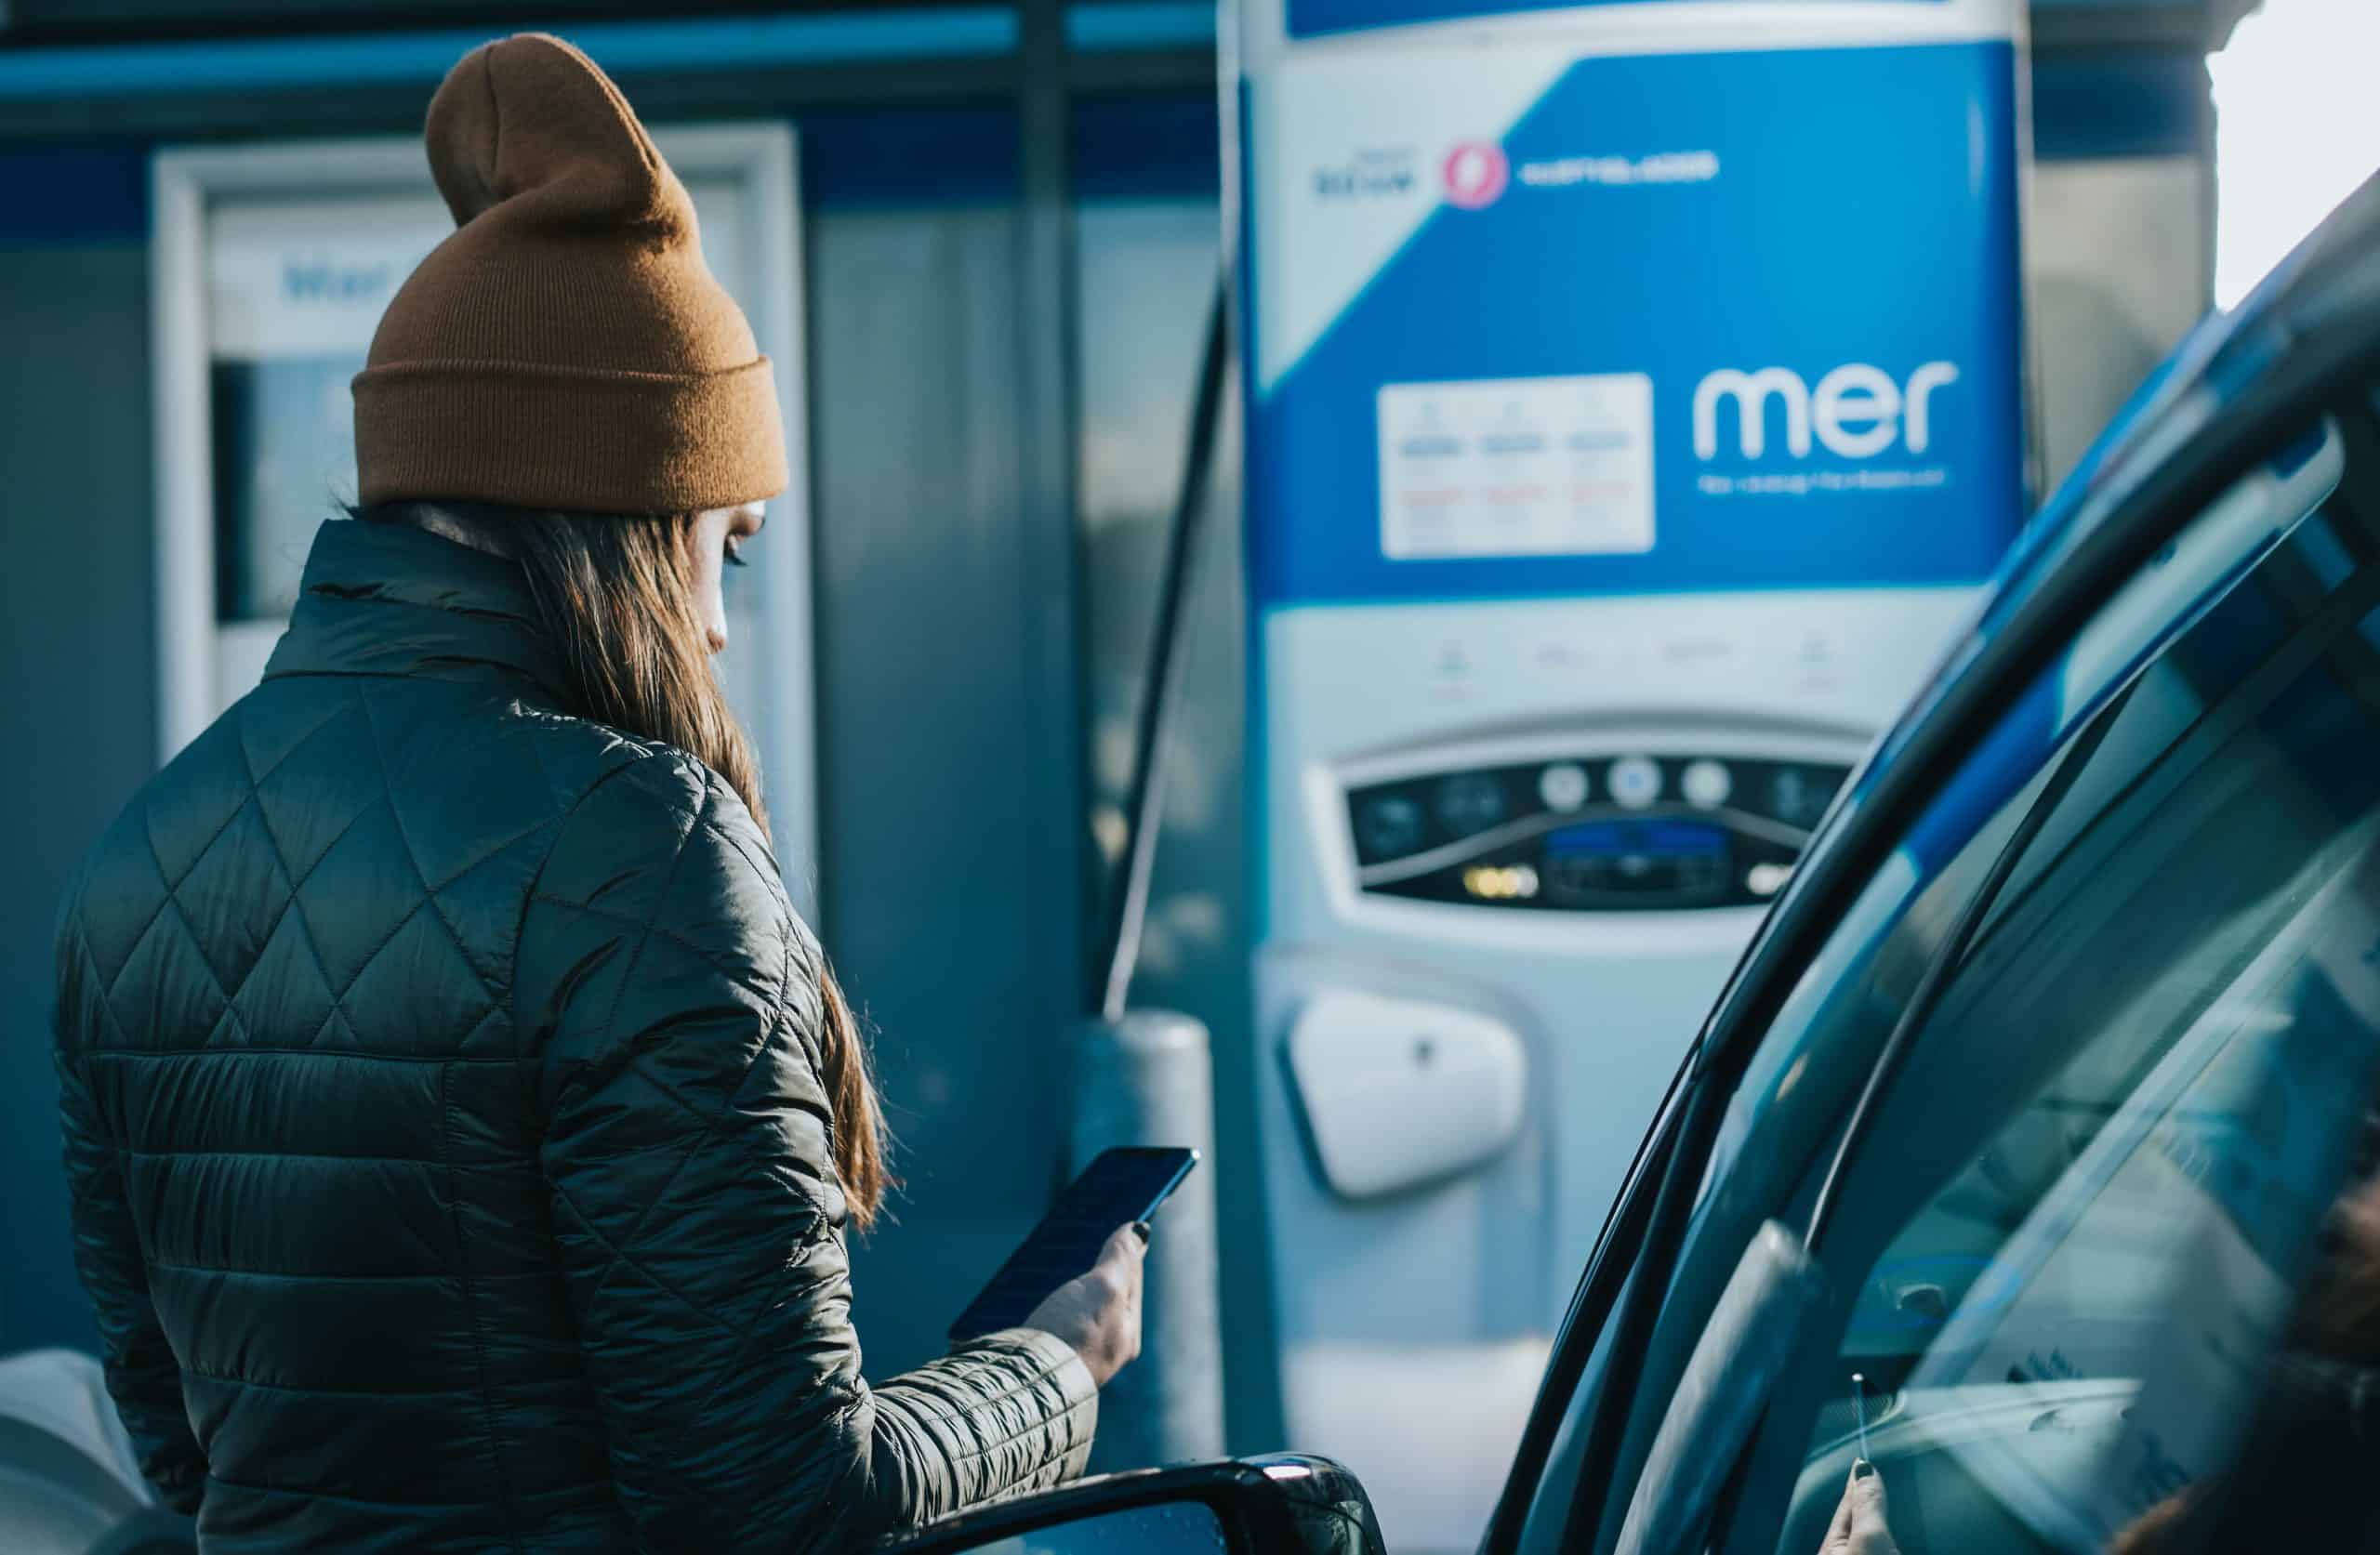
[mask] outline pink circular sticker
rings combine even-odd
[[[1510,168],[1503,150],[1496,143],[1473,141],[1457,144],[1448,154],[1442,167],[1442,178],[1448,203],[1464,209],[1480,209],[1494,203],[1507,188]]]

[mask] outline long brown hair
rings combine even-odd
[[[636,736],[670,745],[707,764],[734,789],[766,836],[769,828],[756,756],[714,673],[694,593],[692,516],[632,518],[448,503],[405,503],[355,510],[358,518],[457,533],[456,537],[520,563],[545,628],[562,652],[580,705],[570,710]],[[864,1232],[873,1224],[892,1182],[886,1161],[886,1133],[866,1040],[830,969],[821,962],[823,1079],[832,1106],[835,1162],[854,1228]]]

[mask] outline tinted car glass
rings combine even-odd
[[[1730,1093],[1717,1140],[1697,1175],[1701,1186],[1656,1326],[1631,1382],[1616,1469],[1581,1474],[1582,1420],[1600,1405],[1602,1372],[1573,1399],[1553,1467],[1571,1495],[1572,1525],[1534,1516],[1531,1535],[1608,1546],[1633,1499],[1589,1484],[1590,1478],[1631,1487],[1712,1303],[1762,1219],[1803,1227],[1856,1099],[1954,929],[1970,912],[2005,854],[2012,869],[1986,906],[2024,900],[2043,859],[2059,856],[2079,823],[2105,806],[2119,770],[2112,758],[2078,768],[2066,758],[2082,731],[2144,665],[2175,652],[2204,613],[2292,535],[2321,576],[2336,577],[2340,525],[2324,510],[2348,467],[2348,440],[2320,425],[2213,502],[2070,634],[2056,662],[2014,698],[1937,787],[1801,970]],[[1772,1481],[1800,1472],[1804,1440],[1796,1434],[1789,1455],[1772,1435],[1762,1445]],[[2055,767],[2066,790],[2051,812],[2034,813]],[[2029,816],[2039,827],[2027,847],[2011,851],[2009,842]],[[2135,721],[2160,702],[2152,695],[2133,705]],[[1847,1396],[1831,1398],[1851,1419]]]
[[[2320,506],[2228,585],[2134,679],[2050,789],[2036,780],[2005,807],[1998,835],[2025,838],[1993,900],[1958,955],[1848,1156],[1817,1252],[1833,1285],[1831,1308],[1778,1390],[1739,1485],[1730,1548],[1817,1551],[1854,1458],[1863,1453],[1882,1469],[1903,1553],[2095,1549],[2223,1469],[2281,1351],[2320,1360],[2328,1338],[2295,1318],[2301,1290],[2325,1269],[2318,1232],[2347,1180],[2380,1047],[2380,514],[2349,500],[2341,440],[2317,434],[2246,487],[2253,503]],[[1780,1202],[1806,1206],[1832,1159],[1823,1151]],[[1824,1011],[1802,1042],[1822,1051],[1830,1035]],[[2003,824],[2034,804],[2045,807],[2020,834]]]

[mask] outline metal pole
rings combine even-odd
[[[1077,285],[1069,140],[1068,64],[1063,0],[1019,0],[1019,112],[1022,196],[1018,225],[1017,310],[1021,452],[1019,521],[1029,590],[1028,738],[1034,806],[1027,821],[1041,883],[1026,899],[1039,920],[1041,953],[1036,983],[1052,1040],[1079,1014],[1096,888],[1088,822],[1077,498],[1078,409],[1075,385]]]
[[[1090,1469],[1103,1472],[1214,1458],[1223,1455],[1223,1369],[1217,1272],[1218,1237],[1212,1127],[1212,1073],[1209,1034],[1203,1023],[1178,1012],[1140,1008],[1115,1020],[1091,1019],[1076,1028],[1071,1046],[1071,1166],[1078,1171],[1102,1150],[1121,1145],[1183,1146],[1199,1150],[1203,1162],[1157,1214],[1145,1266],[1143,1354],[1111,1381],[1103,1395]]]
[[[1098,1015],[1112,1022],[1124,1014],[1143,938],[1164,809],[1166,765],[1180,692],[1179,670],[1187,632],[1183,609],[1194,580],[1229,359],[1227,287],[1219,282],[1209,322],[1181,481],[1170,530],[1135,741],[1131,787],[1126,807],[1129,838],[1107,897],[1107,911],[1099,945],[1103,960],[1092,995]]]
[[[1131,1144],[1191,1146],[1208,1159],[1158,1213],[1145,1267],[1143,1354],[1104,1390],[1091,1467],[1101,1471],[1223,1456],[1222,1374],[1213,1163],[1211,1059],[1206,1028],[1183,1015],[1119,1010],[1133,953],[1112,948],[1119,937],[1137,948],[1136,922],[1095,951],[1080,933],[1049,955],[1050,992],[1060,1000],[1092,982],[1084,975],[1086,952],[1120,961],[1113,1016],[1077,1026],[1068,1047],[1070,1166],[1078,1170],[1104,1148]],[[1078,305],[1068,140],[1069,68],[1063,0],[1019,0],[1024,197],[1019,278],[1026,418],[1026,518],[1038,572],[1043,637],[1035,670],[1044,692],[1036,739],[1050,800],[1036,819],[1066,830],[1046,839],[1051,881],[1069,887],[1067,922],[1078,930],[1097,895],[1085,821],[1075,481],[1078,427],[1074,366]],[[1117,892],[1119,908],[1144,902],[1161,797],[1162,724],[1180,591],[1210,449],[1219,387],[1201,387],[1182,514],[1168,565],[1177,603],[1168,609],[1145,699],[1137,888]],[[1202,385],[1220,386],[1220,318]]]

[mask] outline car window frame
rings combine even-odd
[[[2285,523],[2279,535],[2293,535],[2320,519],[2334,499],[2342,498],[2368,513],[2380,512],[2380,407],[2357,396],[2343,396],[2316,410],[2314,425],[2334,434],[2348,455],[2333,485]],[[1790,1428],[1782,1439],[1772,1436],[1778,1425],[1772,1419],[1748,1437],[1729,1472],[1727,1487],[1713,1521],[1712,1548],[1766,1554],[1775,1548],[1779,1527],[1792,1509],[1789,1500],[1768,1509],[1776,1515],[1747,1524],[1735,1523],[1754,1462],[1763,1463],[1762,1474],[1772,1476],[1778,1471],[1780,1445],[1799,1446]],[[2359,557],[2360,585],[2341,584],[2342,593],[2325,602],[2325,609],[2342,608],[2355,620],[2380,611],[2380,578],[2372,574],[2380,559],[2368,551]],[[2341,649],[2356,647],[2351,633],[2336,628],[2337,636],[2324,647],[2307,651],[2290,665],[2291,644],[2277,648],[2272,657],[2247,671],[2242,683],[2286,665],[2290,682]],[[2204,597],[2208,607],[2268,568],[2289,560],[2281,544],[2259,551]],[[2155,651],[2139,661],[2127,675],[2126,691],[2139,683],[2139,674],[2182,641],[2203,612],[2187,612],[2179,627],[2161,634]],[[1862,1259],[1855,1254],[1849,1267],[1840,1263],[1840,1249],[1830,1255],[1824,1225],[1813,1224],[1808,1234],[1813,1252],[1838,1278]],[[1890,1100],[1899,1075],[1887,1070],[1892,1054],[1880,1061],[1855,1127],[1869,1122],[1864,1104],[1873,1093]],[[1970,904],[1981,923],[1995,920],[2009,900],[2004,888]],[[1838,1147],[1848,1159],[1836,1162],[1836,1173],[1860,1171],[1858,1154],[1863,1139],[1852,1133]],[[2169,747],[2139,775],[2153,782],[2164,758],[2183,747]],[[2057,764],[2066,767],[2068,746],[2088,735],[2082,729],[2061,743]],[[2132,785],[2127,783],[2107,796],[2108,805],[2122,806]],[[2096,717],[2109,721],[2121,715],[2121,703],[2110,701]],[[1774,1396],[1767,1402],[1772,1412],[1783,1400]],[[1765,1483],[1763,1490],[1774,1494],[1778,1486]],[[1871,1163],[1867,1169],[1892,1169]],[[1817,1341],[1815,1335],[1805,1336],[1805,1344]],[[2087,762],[2090,751],[2078,753]],[[2094,817],[2109,811],[2095,809]]]
[[[2231,487],[2326,414],[2360,416],[2363,386],[2380,375],[2380,257],[2328,231],[2314,241],[2343,259],[2299,270],[2296,290],[2272,299],[2250,326],[2225,320],[2216,349],[2196,349],[2202,392],[2223,398],[2214,413],[2188,393],[2169,396],[2154,421],[2189,420],[2188,436],[2162,436],[2159,425],[2121,428],[2116,442],[2157,451],[2150,468],[2116,472],[2095,460],[2088,489],[2065,492],[2053,508],[2073,533],[2049,546],[2022,542],[1992,605],[1913,708],[1847,785],[1787,893],[1755,937],[1690,1049],[1585,1272],[1556,1343],[1515,1464],[1482,1545],[1482,1555],[1516,1549],[1537,1506],[1567,1504],[1557,1539],[1594,1548],[1635,1483],[1619,1483],[1636,1377],[1659,1318],[1726,1102],[1794,985],[1944,787],[2115,596]],[[1542,1496],[1540,1477],[1583,1388],[1587,1438],[1567,1496]],[[1606,1368],[1590,1377],[1586,1364],[1606,1325],[1616,1324]],[[2351,225],[2370,236],[2376,214],[2366,199]]]
[[[2336,485],[2274,526],[2259,526],[2253,536],[2241,536],[2238,554],[2220,580],[2200,594],[2198,605],[2168,612],[2122,673],[2109,679],[2102,693],[2069,719],[2027,784],[2083,771],[2096,747],[2092,736],[2109,728],[2141,673],[2173,649],[2205,611],[2274,560],[2286,537],[2317,516],[2334,494],[2367,488],[2357,499],[2371,507],[2370,488],[2380,467],[2380,422],[2350,397],[2338,397],[2312,410],[2310,424],[2285,423],[2273,442],[2275,458],[2315,428],[2334,431],[2342,443],[2360,444],[2341,471]],[[1905,1047],[1897,1039],[1879,1053],[1858,1100],[1839,1121],[1831,1149],[1836,1156],[1818,1205],[1812,1206],[1810,1238],[1815,1256],[1827,1261],[1823,1209],[1843,1170],[1858,1170],[1859,1139],[1877,1098],[1891,1094]],[[1724,1547],[1733,1551],[1772,1549],[1789,1504],[1774,1505],[1749,1525],[1739,1522],[1749,1468],[1773,1443],[1765,1424],[1743,1442],[1714,1510],[1713,1529],[1724,1529]],[[1996,847],[1989,881],[1957,906],[1979,926],[1995,919],[2011,881],[2003,877],[2003,865],[2020,864],[2030,847],[2030,821],[2047,817],[2046,794],[2011,808],[2024,812],[2013,836]],[[1927,978],[1953,963],[1960,937],[1953,935],[1928,969]],[[1929,1009],[1921,992],[1901,1019],[1913,1028],[1922,1027]],[[2214,514],[2236,486],[2184,520],[2184,528]],[[1780,1186],[1774,1198],[1781,1205],[1799,1189]],[[2074,633],[2079,641],[2096,622],[2085,618]],[[1977,838],[1990,832],[1988,824],[1976,829]]]

